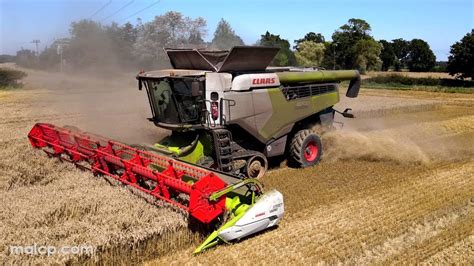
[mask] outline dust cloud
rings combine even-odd
[[[146,119],[152,115],[145,90],[139,91],[135,77],[137,73],[118,71],[114,76],[106,75],[101,76],[99,72],[94,75],[88,75],[84,73],[52,73],[40,71],[29,71],[26,89],[30,88],[34,90],[40,89],[45,91],[34,101],[42,111],[37,114],[39,122],[53,123],[59,126],[69,125],[77,127],[82,130],[129,143],[154,143],[168,133],[165,129],[159,129]]]
[[[372,132],[363,133],[354,131],[337,131],[326,134],[324,141],[326,150],[324,159],[328,161],[354,159],[372,161],[393,161],[401,163],[416,163],[425,164],[430,161],[428,155],[415,143],[406,139],[398,139],[395,137]]]
[[[402,164],[421,164],[425,165],[437,162],[450,162],[469,159],[474,155],[474,132],[472,128],[474,124],[473,116],[458,116],[464,111],[453,107],[441,107],[436,110],[424,112],[417,112],[386,116],[350,120],[342,129],[329,132],[323,135],[323,140],[325,152],[323,156],[326,161],[349,160],[380,161],[390,161]]]

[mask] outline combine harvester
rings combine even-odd
[[[145,87],[149,100],[152,116],[149,120],[159,127],[171,130],[172,134],[152,146],[145,145],[146,149],[169,155],[184,161],[229,173],[233,175],[259,178],[263,176],[268,166],[267,158],[285,155],[296,167],[307,167],[318,163],[322,153],[321,138],[311,129],[318,123],[322,129],[332,128],[335,111],[333,107],[339,100],[338,83],[345,80],[350,81],[346,96],[357,97],[360,85],[360,76],[358,71],[349,70],[341,71],[324,71],[300,68],[273,68],[267,67],[278,52],[279,48],[259,47],[235,47],[230,51],[212,51],[165,49],[174,69],[145,72],[138,74],[139,89]],[[349,108],[342,113],[345,117],[352,117]]]
[[[154,145],[127,145],[102,137],[86,133],[76,129],[64,128],[45,123],[36,123],[28,136],[33,147],[42,149],[49,155],[72,163],[97,175],[105,175],[113,178],[128,186],[187,211],[192,219],[217,229],[194,251],[198,253],[221,242],[227,242],[240,239],[277,225],[284,214],[283,195],[277,191],[263,192],[259,179],[264,175],[268,164],[266,158],[286,154],[300,167],[312,166],[319,161],[322,151],[321,142],[318,135],[311,129],[317,123],[323,128],[332,127],[335,110],[331,107],[339,101],[338,81],[350,80],[346,96],[356,98],[360,85],[360,77],[358,71],[323,71],[311,69],[283,68],[266,68],[278,52],[278,48],[258,47],[235,47],[230,51],[210,51],[165,49],[174,69],[147,72],[142,72],[138,75],[139,89],[146,88],[152,113],[150,120],[157,126],[171,130],[172,134]],[[349,108],[340,114],[346,117],[353,117]]]

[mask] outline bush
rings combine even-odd
[[[28,75],[25,72],[11,69],[0,68],[0,87],[20,87],[23,85],[19,81]]]
[[[431,77],[421,78],[410,77],[402,75],[396,74],[389,75],[380,75],[366,79],[365,78],[364,83],[389,84],[394,84],[412,86],[434,86],[457,87],[474,87],[474,81],[465,80],[449,79],[435,78]]]

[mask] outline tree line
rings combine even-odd
[[[223,19],[219,22],[210,42],[203,41],[207,34],[207,22],[203,17],[192,18],[184,16],[178,12],[171,11],[159,16],[148,22],[137,21],[136,26],[129,23],[119,26],[116,22],[106,26],[90,20],[74,21],[70,27],[70,38],[57,40],[38,55],[31,50],[23,49],[17,52],[16,62],[22,66],[56,70],[62,67],[69,69],[95,69],[113,66],[128,69],[142,68],[146,69],[170,67],[162,48],[228,49],[238,45],[244,45],[243,40],[237,35],[228,22]],[[302,38],[294,41],[292,47],[289,41],[267,31],[254,45],[279,47],[280,51],[271,64],[277,66],[291,66],[318,67],[328,69],[356,69],[363,71],[380,70],[384,71],[391,70],[398,71],[405,69],[412,71],[432,71],[436,65],[436,58],[428,43],[421,39],[406,40],[399,38],[391,41],[383,40],[376,41],[371,34],[371,25],[364,20],[352,18],[333,33],[329,42],[321,33],[309,32]],[[470,32],[460,41],[452,46],[446,69],[452,74],[462,78],[473,76],[473,32]]]

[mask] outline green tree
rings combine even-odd
[[[133,54],[133,46],[136,41],[137,35],[137,30],[132,24],[128,22],[122,26],[118,26],[115,22],[105,28],[106,33],[111,42],[111,48],[114,55],[117,59],[118,64],[122,67],[128,68],[136,66],[136,62],[135,58]]]
[[[139,23],[137,27],[137,38],[134,47],[133,53],[138,59],[142,67],[169,67],[168,60],[162,49],[167,47],[188,48],[201,47],[204,45],[203,38],[207,33],[205,28],[207,23],[203,18],[199,17],[195,19],[184,17],[181,13],[172,11],[160,16],[156,16],[153,21],[148,22],[144,24]]]
[[[353,39],[365,39],[370,37],[371,27],[369,23],[362,19],[360,19],[350,18],[347,23],[340,27],[341,32],[347,33],[350,34]]]
[[[235,46],[244,45],[244,43],[241,38],[237,35],[236,35],[234,31],[228,22],[223,19],[221,19],[217,26],[217,27],[214,33],[214,37],[211,43],[211,48],[222,50],[228,50]]]
[[[49,46],[51,47],[46,47],[43,51],[39,56],[39,61],[40,65],[43,70],[59,70],[60,56],[58,53],[57,47],[53,45]]]
[[[378,42],[382,45],[382,49],[380,54],[380,58],[382,61],[382,67],[381,67],[383,71],[388,71],[389,68],[394,65],[394,64],[397,59],[395,52],[393,48],[393,44],[385,40],[381,40]]]
[[[382,63],[381,59],[379,57],[382,49],[382,45],[376,41],[372,39],[361,39],[355,44],[354,49],[357,56],[355,61],[354,66],[362,72],[376,70],[380,70]]]
[[[332,36],[333,41],[326,50],[328,53],[325,57],[325,61],[324,65],[328,65],[332,56],[332,64],[334,69],[346,68],[356,68],[362,71],[374,69],[378,69],[380,61],[376,60],[380,54],[381,46],[372,39],[374,38],[370,35],[371,27],[365,20],[352,18],[345,24],[340,27]]]
[[[447,69],[451,75],[455,76],[462,79],[467,78],[474,79],[474,30],[472,30],[471,33],[467,33],[460,41],[452,45],[450,52],[451,54],[448,58],[448,62]]]
[[[294,41],[295,45],[293,48],[297,50],[299,50],[299,47],[302,42],[309,41],[316,43],[325,43],[325,39],[323,35],[320,33],[309,32],[302,38]]]
[[[410,43],[409,47],[409,51],[407,59],[407,65],[410,70],[415,72],[430,71],[434,67],[436,62],[436,58],[433,52],[428,44],[424,40],[418,39],[413,39]]]
[[[16,64],[18,64],[20,66],[29,68],[33,68],[38,66],[38,59],[34,51],[22,48],[21,50],[17,51],[16,56]]]
[[[294,53],[290,49],[290,45],[288,41],[279,37],[281,36],[272,34],[267,31],[264,35],[261,35],[261,39],[259,40],[258,44],[262,46],[276,47],[280,48],[280,50],[271,63],[271,65],[277,66],[281,66],[296,65],[296,59]]]
[[[409,50],[410,42],[405,40],[401,38],[397,39],[392,40],[392,47],[396,57],[396,59],[394,63],[395,70],[399,71],[405,66],[407,62],[407,58]]]
[[[65,51],[64,55],[73,67],[82,69],[87,68],[102,67],[106,65],[113,65],[116,63],[116,59],[113,55],[113,45],[106,31],[99,23],[89,20],[82,20],[77,22],[73,22],[70,29],[71,39],[70,44]]]
[[[204,42],[204,38],[207,34],[207,28],[206,30],[207,23],[205,19],[201,17],[198,17],[194,19],[187,17],[185,19],[185,23],[187,24],[188,30],[188,35],[185,41],[185,45],[189,47],[200,48],[206,47],[206,43]]]
[[[322,62],[324,58],[325,50],[325,45],[322,43],[318,43],[311,41],[304,41],[299,43],[299,50],[295,52],[295,55],[298,65],[305,66],[321,66]]]
[[[336,43],[334,42],[325,42],[324,45],[325,45],[325,49],[324,58],[322,62],[322,67],[328,69],[339,69],[339,65],[336,64]]]

